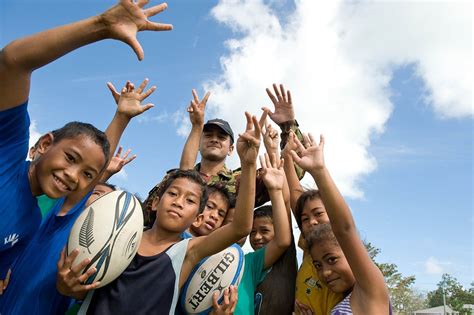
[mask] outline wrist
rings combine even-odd
[[[132,117],[125,113],[121,112],[117,110],[115,114],[115,116],[118,120],[122,122],[127,123],[132,119]]]
[[[299,127],[299,125],[296,119],[292,119],[278,124],[283,134],[284,133],[289,133],[290,130],[295,127]]]
[[[327,172],[327,168],[324,166],[320,166],[322,167],[316,167],[308,171],[311,175],[314,178],[319,177],[326,174]]]

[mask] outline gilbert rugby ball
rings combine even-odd
[[[193,269],[181,292],[181,304],[186,313],[191,314],[208,314],[212,309],[212,296],[215,291],[219,291],[219,303],[222,299],[224,289],[232,285],[238,286],[244,271],[244,253],[239,245],[235,244],[218,253],[204,259]]]
[[[143,215],[140,203],[134,195],[125,191],[113,191],[99,198],[83,211],[74,224],[69,235],[67,246],[68,256],[74,249],[79,248],[79,254],[75,260],[76,264],[87,258],[91,260],[82,272],[87,271],[90,267],[95,267],[97,272],[88,278],[85,283],[89,284],[95,281],[101,281],[99,287],[106,285],[118,277],[127,267],[137,252],[143,232]]]

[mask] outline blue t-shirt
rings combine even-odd
[[[31,191],[28,176],[29,163],[25,159],[28,153],[30,120],[28,115],[26,102],[25,104],[0,112],[0,235],[0,279],[4,279],[15,258],[23,251],[41,223],[41,214],[36,200]]]
[[[64,202],[65,197],[59,199],[44,219],[39,229],[15,262],[12,268],[12,273],[9,285],[0,298],[0,314],[64,314],[71,303],[71,298],[59,294],[56,288],[57,262],[60,256],[61,251],[67,242],[68,236],[73,224],[84,208],[86,202],[90,195],[90,192],[64,216],[57,216]],[[75,260],[74,265],[80,262]]]

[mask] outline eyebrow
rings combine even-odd
[[[325,254],[322,258],[324,259],[328,256],[334,255],[335,257],[335,254],[330,252],[330,253]]]
[[[72,147],[67,148],[71,151],[72,151],[73,155],[75,155],[75,158],[81,161],[83,161],[83,157],[82,156],[79,152],[78,150],[73,147]],[[100,173],[100,171],[89,165],[87,165],[87,170],[90,171],[95,172],[96,174],[96,175]]]

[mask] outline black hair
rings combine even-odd
[[[308,245],[308,249],[311,249],[313,245],[317,243],[326,242],[330,242],[339,247],[341,247],[340,246],[332,230],[330,223],[324,223],[316,225],[310,232],[309,235],[305,238]]]
[[[213,183],[208,185],[207,187],[208,197],[212,194],[217,193],[221,195],[221,196],[227,204],[228,209],[227,210],[235,207],[235,200],[234,195],[230,193],[228,189],[226,188],[225,183],[221,182],[215,182]]]
[[[186,178],[198,184],[201,188],[201,193],[198,213],[201,213],[205,207],[208,197],[207,185],[197,171],[193,170],[184,170],[176,169],[167,173],[161,182],[157,185],[150,191],[148,196],[144,203],[144,223],[145,227],[151,227],[156,219],[156,209],[150,209],[154,198],[161,198],[165,192],[177,178]]]
[[[262,217],[266,217],[272,219],[273,219],[272,208],[272,206],[270,205],[264,205],[255,209],[253,213],[253,217],[254,219]]]
[[[108,163],[110,156],[110,144],[105,133],[93,126],[92,124],[74,121],[75,122],[70,122],[58,129],[52,131],[53,139],[53,143],[56,143],[64,139],[70,139],[75,138],[80,136],[84,136],[90,139],[102,148],[106,162],[104,168],[108,165]]]
[[[319,190],[314,189],[310,189],[302,193],[298,199],[296,203],[295,210],[295,217],[297,224],[301,231],[302,225],[302,221],[301,217],[302,215],[303,209],[306,203],[310,200],[316,199],[320,199],[321,197]]]

